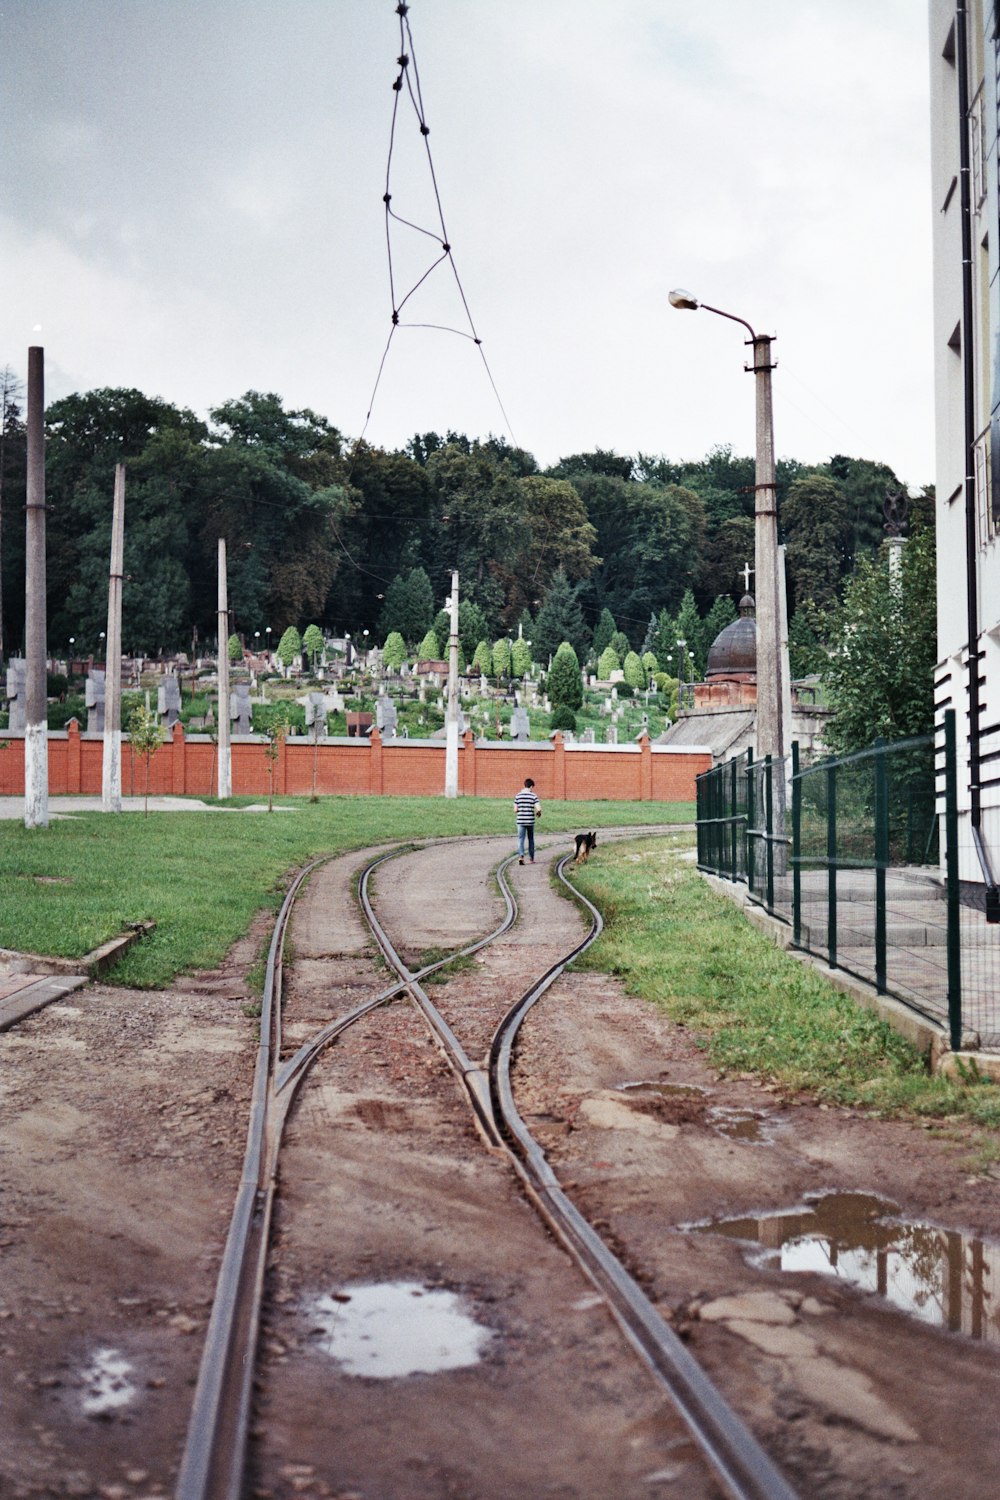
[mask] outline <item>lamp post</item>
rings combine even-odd
[[[756,748],[758,757],[782,758],[789,752],[789,737],[785,720],[784,687],[788,680],[787,641],[778,564],[776,487],[771,384],[771,335],[758,335],[745,319],[703,303],[687,291],[679,289],[669,292],[670,306],[688,311],[700,308],[741,324],[748,332],[753,351],[753,363],[744,367],[755,375],[756,393],[755,535],[757,676]]]

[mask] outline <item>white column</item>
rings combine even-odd
[[[232,794],[229,702],[230,694],[228,648],[229,624],[226,546],[225,538],[219,538],[218,543],[218,699],[219,715],[217,729],[218,761],[218,777],[217,794],[220,799],[230,798]]]
[[[458,572],[453,570],[450,604],[449,671],[446,727],[445,797],[452,798],[458,797],[459,704],[458,697],[459,604]]]
[[[115,471],[106,644],[105,683],[105,716],[102,771],[102,810],[107,812],[121,813],[121,648],[125,470],[124,464],[118,464]]]

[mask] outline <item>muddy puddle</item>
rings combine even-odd
[[[857,1289],[878,1294],[899,1310],[922,1321],[976,1339],[1000,1343],[1000,1244],[899,1217],[898,1205],[875,1196],[858,1193],[830,1193],[785,1211],[691,1226],[699,1232],[728,1236],[757,1247],[750,1253],[754,1264],[787,1272],[813,1272],[839,1278]]]
[[[477,1365],[494,1335],[470,1315],[461,1297],[450,1291],[425,1287],[418,1282],[401,1282],[349,1285],[334,1293],[317,1296],[305,1307],[318,1348],[333,1358],[346,1374],[370,1378],[391,1379],[416,1374],[429,1374]]]
[[[698,1085],[682,1085],[652,1080],[637,1080],[624,1082],[616,1087],[620,1093],[638,1093],[670,1099],[697,1098],[705,1095],[706,1090]]]
[[[82,1371],[80,1381],[82,1385],[81,1409],[87,1415],[93,1417],[106,1416],[129,1405],[134,1399],[137,1393],[135,1385],[131,1382],[132,1366],[119,1351],[112,1348],[98,1348],[89,1363]]]

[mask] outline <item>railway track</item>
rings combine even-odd
[[[796,1500],[792,1488],[635,1281],[561,1187],[544,1154],[517,1111],[510,1075],[519,1026],[571,961],[595,940],[602,928],[600,913],[567,880],[568,854],[557,862],[556,875],[591,920],[587,934],[558,958],[509,1009],[497,1026],[486,1060],[471,1059],[450,1024],[428,995],[423,982],[444,966],[487,947],[512,928],[519,914],[505,874],[514,856],[498,865],[495,878],[506,908],[502,922],[486,936],[415,972],[408,967],[375,911],[371,895],[371,878],[387,862],[413,849],[409,846],[377,855],[363,869],[357,890],[364,918],[394,976],[378,993],[323,1026],[291,1056],[282,1061],[282,974],[285,934],[302,885],[323,860],[316,860],[299,873],[288,892],[276,922],[267,961],[258,1050],[244,1164],[217,1285],[176,1492],[177,1500],[238,1500],[242,1494],[253,1401],[254,1372],[282,1136],[295,1093],[325,1049],[350,1026],[403,994],[417,1007],[467,1098],[479,1133],[491,1152],[505,1155],[529,1199],[598,1292],[653,1379],[668,1394],[719,1482],[734,1500]]]

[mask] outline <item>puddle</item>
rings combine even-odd
[[[87,1416],[100,1416],[129,1405],[136,1396],[136,1388],[128,1378],[132,1372],[132,1366],[119,1351],[112,1348],[102,1348],[95,1351],[90,1363],[81,1373],[82,1392],[81,1407]]]
[[[765,1116],[747,1108],[716,1106],[709,1109],[707,1113],[708,1121],[718,1133],[730,1139],[759,1144],[769,1144],[771,1133]]]
[[[336,1293],[318,1296],[306,1307],[321,1349],[335,1359],[347,1374],[372,1378],[391,1379],[418,1373],[432,1373],[471,1366],[478,1363],[494,1333],[470,1317],[459,1295],[443,1289],[429,1289],[414,1281],[348,1286]]]
[[[752,1256],[754,1263],[788,1272],[815,1272],[836,1277],[855,1287],[884,1297],[896,1308],[927,1323],[977,1339],[1000,1343],[1000,1244],[922,1223],[898,1220],[898,1206],[871,1194],[828,1194],[806,1202],[806,1206],[779,1213],[721,1221],[691,1227],[701,1232],[728,1236],[761,1247]]]
[[[617,1090],[624,1093],[633,1092],[641,1092],[645,1094],[658,1095],[665,1098],[693,1098],[705,1095],[706,1090],[696,1085],[681,1085],[662,1082],[655,1080],[638,1080],[623,1083],[617,1086]]]

